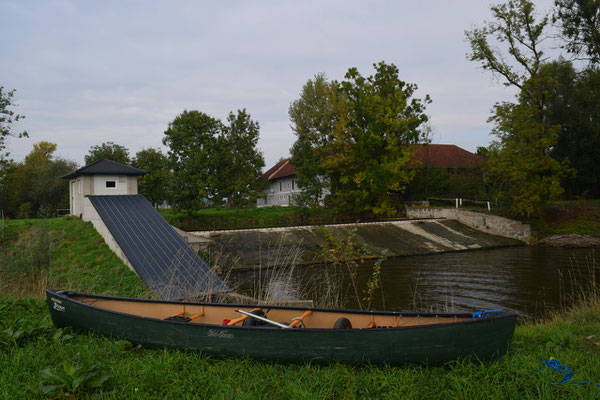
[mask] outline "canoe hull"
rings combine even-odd
[[[71,327],[77,330],[95,332],[105,336],[126,340],[149,347],[166,347],[195,350],[214,355],[230,357],[248,356],[257,359],[288,363],[310,362],[325,363],[415,364],[440,364],[463,357],[473,356],[482,361],[491,361],[507,353],[515,327],[515,314],[494,318],[462,322],[409,327],[341,330],[321,329],[283,329],[267,327],[248,327],[182,323],[135,316],[102,309],[74,300],[58,291],[47,291],[47,299],[52,319],[56,327]]]

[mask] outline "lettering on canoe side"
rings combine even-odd
[[[65,307],[55,302],[53,304],[53,308],[58,311],[63,312],[65,312]]]
[[[228,333],[228,331],[217,330],[215,329],[210,329],[208,332],[208,336],[212,337],[216,337],[226,339],[233,339],[234,335],[230,333]]]
[[[62,304],[62,301],[53,297],[51,297],[51,301],[53,301],[55,303]]]

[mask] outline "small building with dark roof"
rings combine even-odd
[[[139,169],[110,160],[106,159],[101,159],[82,167],[65,175],[61,178],[69,180],[70,200],[70,214],[78,216],[85,220],[89,220],[89,216],[86,213],[91,206],[88,199],[86,203],[86,197],[96,195],[133,195],[138,194],[138,176],[145,175],[145,172]]]

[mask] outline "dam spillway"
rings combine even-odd
[[[214,249],[226,262],[235,264],[241,268],[271,267],[295,263],[308,264],[320,262],[324,259],[323,248],[329,237],[342,239],[351,237],[352,242],[366,249],[367,253],[376,256],[386,249],[388,257],[408,256],[499,247],[523,245],[523,241],[490,234],[474,229],[455,220],[447,219],[423,219],[370,223],[335,225],[323,227],[306,226],[300,227],[255,229],[228,231],[194,232],[195,235],[214,241]]]

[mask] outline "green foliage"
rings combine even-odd
[[[465,198],[475,200],[486,200],[490,198],[489,189],[484,178],[484,169],[482,165],[478,167],[458,170],[450,170],[443,168],[419,168],[416,172],[414,178],[407,188],[407,193],[406,197],[412,200],[422,200],[428,197],[434,197]]]
[[[15,242],[0,254],[0,277],[3,282],[3,286],[9,287],[13,293],[40,293],[44,290],[49,277],[51,263],[53,254],[59,239],[57,233],[51,231],[46,221],[40,221],[42,222],[23,231]]]
[[[223,124],[218,120],[198,111],[185,111],[170,122],[162,142],[169,147],[168,155],[173,175],[172,186],[173,204],[177,209],[189,212],[201,208],[206,200],[214,195],[213,189],[217,183],[215,159],[212,155],[217,147],[217,138],[223,130]]]
[[[113,161],[123,164],[128,165],[132,162],[129,155],[129,150],[123,146],[110,141],[100,144],[102,145],[95,145],[91,147],[84,159],[86,165],[104,158]]]
[[[574,69],[572,63],[563,60],[559,60],[543,66],[553,78],[556,83],[549,94],[548,111],[548,118],[551,123],[560,126],[555,146],[551,150],[551,156],[561,162],[568,160],[577,173],[565,181],[565,187],[569,197],[580,196],[600,197],[600,165],[597,161],[600,157],[600,121],[600,72],[595,66],[579,72]]]
[[[292,128],[297,138],[290,151],[292,156],[291,163],[295,168],[297,184],[302,188],[302,192],[294,200],[300,205],[312,208],[319,208],[322,201],[330,186],[330,182],[324,168],[321,164],[324,149],[332,139],[337,117],[343,104],[342,100],[338,98],[337,83],[329,82],[324,74],[318,74],[304,85],[299,98],[292,103],[289,108],[289,115],[292,122]]]
[[[423,100],[412,97],[417,87],[399,80],[397,66],[381,62],[374,65],[375,74],[366,78],[360,75],[356,68],[349,69],[343,82],[328,82],[323,75],[318,75],[304,86],[300,99],[291,104],[290,110],[291,126],[298,138],[292,149],[292,163],[299,165],[297,171],[299,187],[308,187],[307,196],[314,205],[327,187],[330,191],[327,201],[336,211],[355,214],[368,213],[383,214],[396,212],[399,206],[397,199],[415,174],[408,166],[414,149],[407,145],[423,142],[427,136],[422,126],[426,121],[425,105],[430,102],[428,95]]]
[[[559,162],[551,157],[550,151],[556,143],[560,126],[548,121],[548,99],[557,82],[543,65],[545,58],[541,46],[549,23],[547,15],[537,17],[534,4],[527,0],[509,0],[508,2],[491,7],[494,20],[482,27],[466,32],[471,48],[468,59],[480,63],[481,67],[502,78],[506,86],[514,86],[520,90],[516,103],[503,102],[495,105],[490,121],[496,125],[492,133],[499,139],[490,146],[488,168],[489,180],[501,202],[505,202],[518,215],[540,215],[544,203],[561,195],[563,191],[560,180],[573,173],[566,160]],[[499,45],[505,46],[504,53],[499,49]],[[497,43],[490,43],[489,39],[495,39]],[[505,53],[510,55],[510,62]]]
[[[381,288],[381,269],[382,263],[386,260],[387,256],[388,249],[383,249],[378,258],[373,265],[371,276],[369,278],[366,285],[366,288],[363,292],[365,296],[363,300],[367,302],[366,308],[369,309],[372,301],[374,298],[376,291]]]
[[[493,151],[488,162],[489,180],[496,189],[496,193],[500,201],[505,201],[517,215],[541,215],[545,203],[549,200],[558,199],[564,190],[561,185],[561,179],[571,176],[572,172],[567,161],[560,162],[551,157],[549,150],[556,141],[558,126],[547,126],[538,122],[538,110],[528,105],[519,104],[515,105],[506,103],[495,107],[495,115],[493,119],[496,123],[495,134],[501,139],[492,145]]]
[[[356,241],[355,236],[358,229],[356,225],[351,229],[347,230],[345,235],[336,235],[335,232],[323,226],[317,228],[317,231],[324,239],[321,245],[319,256],[325,264],[331,264],[332,267],[340,267],[345,269],[350,279],[350,289],[353,293],[352,297],[357,303],[359,308],[363,309],[357,278],[358,269],[365,261],[365,256],[369,255],[369,252],[364,244],[360,244]],[[370,286],[375,286],[379,279],[379,274],[376,275],[376,281],[372,282]],[[370,305],[372,296],[367,299]],[[377,289],[373,287],[373,293]],[[342,233],[344,231],[335,231]]]
[[[137,275],[126,266],[108,247],[89,221],[84,222],[76,218],[66,217],[43,221],[35,220],[5,220],[5,242],[1,243],[0,254],[9,260],[6,265],[13,265],[20,268],[2,269],[6,272],[0,280],[0,293],[8,294],[19,297],[25,294],[38,297],[44,296],[43,290],[48,287],[108,294],[150,298],[154,295],[146,288]],[[49,255],[50,266],[38,274],[42,279],[33,281],[36,285],[27,285],[28,280],[18,279],[31,276],[28,271],[33,269],[34,261],[38,258],[43,258]],[[47,233],[40,235],[39,231],[43,225],[47,225]],[[47,234],[50,238],[47,240],[39,240]],[[49,244],[49,240],[53,243],[44,248],[43,242]]]
[[[139,190],[151,203],[159,205],[170,198],[169,191],[171,183],[172,175],[169,165],[169,160],[159,149],[147,148],[137,152],[133,161],[132,165],[146,172],[146,175],[142,176],[139,182]]]
[[[5,91],[4,86],[0,86],[0,186],[2,183],[2,175],[1,173],[6,163],[5,157],[8,157],[9,154],[4,154],[5,146],[5,141],[8,136],[19,138],[28,137],[27,132],[13,132],[13,124],[26,117],[22,115],[16,114],[11,108],[15,106],[13,98],[15,90]]]
[[[228,125],[199,111],[185,111],[170,123],[162,142],[169,147],[168,156],[173,173],[172,188],[173,204],[177,209],[187,212],[190,216],[193,210],[197,210],[212,202],[218,205],[226,198],[229,206],[236,208],[248,204],[260,196],[265,184],[260,178],[261,169],[264,165],[263,157],[256,147],[259,136],[259,124],[251,119],[249,114],[244,110],[238,110],[237,114],[230,113],[228,117]]]
[[[553,22],[557,23],[561,31],[564,41],[563,47],[570,53],[576,56],[589,59],[593,63],[598,63],[600,60],[600,1],[596,0],[555,0],[556,9],[553,18]]]
[[[217,201],[221,202],[226,197],[228,206],[236,209],[253,203],[259,197],[265,196],[263,190],[268,183],[261,179],[261,171],[265,164],[261,151],[256,150],[259,137],[259,124],[251,119],[249,114],[245,110],[240,110],[235,114],[231,112],[228,117],[228,124],[218,139],[218,150],[212,154],[218,159],[218,178],[216,184]]]
[[[99,369],[99,364],[90,365],[82,364],[80,354],[78,354],[78,359],[75,365],[64,359],[59,367],[52,369],[48,368],[40,371],[42,382],[40,390],[43,394],[48,396],[71,395],[77,396],[94,392],[102,386],[112,376],[103,374]]]
[[[235,229],[258,228],[290,226],[309,225],[321,225],[326,224],[355,222],[355,219],[334,214],[331,210],[321,208],[312,210],[296,207],[269,206],[271,207],[252,207],[236,210],[224,208],[204,208],[189,214],[176,211],[172,209],[163,209],[159,211],[169,223],[179,228],[187,231],[204,230]]]
[[[69,208],[69,195],[68,182],[60,178],[77,167],[75,162],[54,156],[57,147],[55,143],[43,141],[33,144],[33,150],[26,156],[24,161],[20,163],[12,163],[6,172],[4,182],[0,187],[0,208],[4,209],[8,216],[29,217],[40,213],[44,214],[53,213],[57,208]]]
[[[519,321],[511,349],[511,355],[492,363],[483,363],[470,359],[459,360],[439,366],[354,366],[337,364],[322,366],[312,364],[286,365],[259,362],[244,358],[219,359],[196,353],[171,350],[150,350],[133,347],[126,342],[85,334],[77,334],[66,343],[54,341],[50,332],[44,335],[32,337],[18,346],[11,346],[0,351],[0,397],[10,399],[42,399],[51,396],[39,390],[42,386],[62,385],[61,381],[45,377],[39,372],[47,369],[56,373],[65,374],[65,360],[69,371],[79,368],[73,375],[95,372],[97,377],[112,377],[97,389],[87,387],[76,394],[62,397],[113,399],[215,398],[308,399],[316,398],[375,399],[397,398],[448,399],[597,399],[597,388],[590,385],[552,385],[558,378],[557,374],[542,366],[541,358],[555,357],[575,372],[574,380],[597,380],[600,369],[600,349],[597,344],[600,327],[600,310],[597,302],[555,316],[541,323]],[[0,309],[3,313],[3,320],[12,320],[19,315],[30,320],[43,320],[48,314],[45,302],[27,300],[28,306],[17,306],[18,311],[13,312],[15,301],[0,297]],[[74,379],[62,377],[66,382],[73,383]],[[88,369],[96,364],[100,364],[92,372]]]

